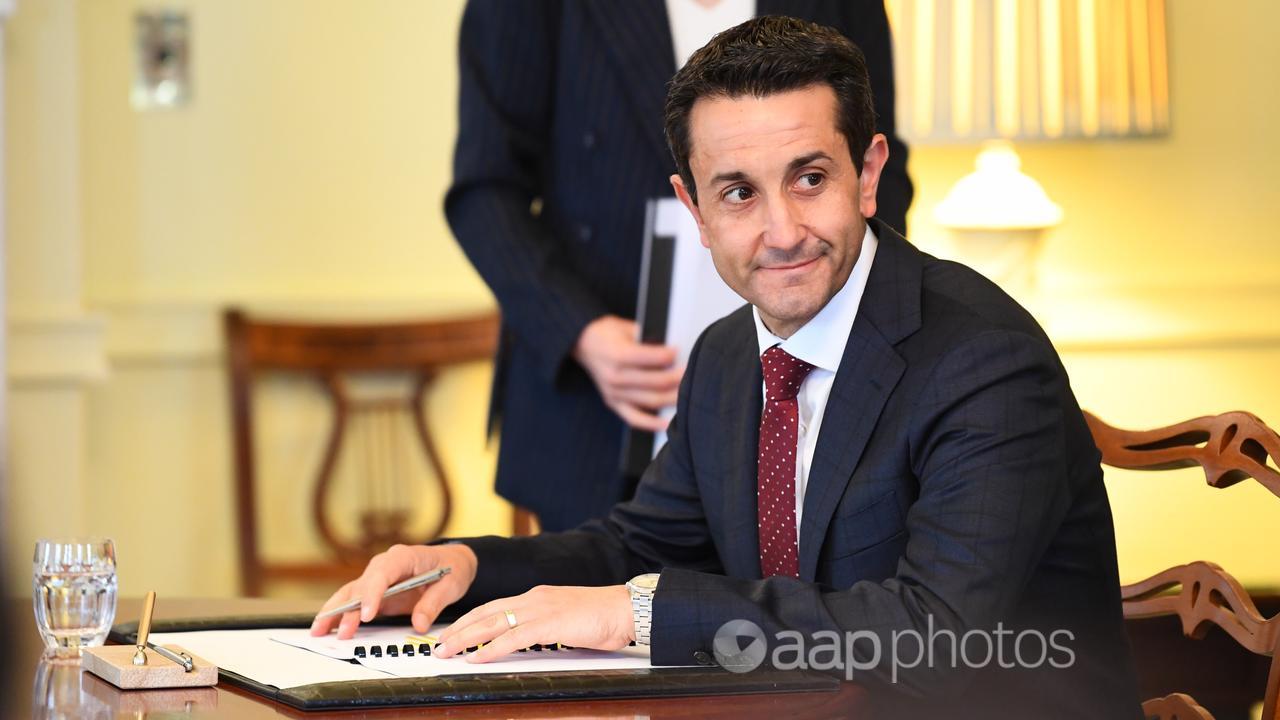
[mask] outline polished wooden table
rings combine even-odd
[[[29,598],[8,600],[4,605],[7,642],[4,651],[4,673],[11,685],[0,690],[0,718],[101,718],[190,715],[194,717],[257,718],[367,718],[419,717],[482,718],[757,718],[810,718],[857,717],[862,690],[848,683],[837,692],[506,704],[435,706],[316,713],[300,711],[226,684],[212,688],[139,691],[123,691],[81,670],[78,662],[44,660]],[[157,604],[156,619],[312,612],[320,602],[242,599],[200,600],[162,598]],[[141,600],[124,598],[118,604],[117,621],[132,620],[140,615]]]

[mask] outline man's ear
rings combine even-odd
[[[862,216],[866,218],[874,216],[877,208],[876,199],[876,194],[880,177],[889,154],[886,136],[880,133],[876,133],[864,153],[862,170],[859,176],[859,205]]]
[[[699,207],[693,199],[679,174],[673,174],[670,179],[673,189],[677,197],[691,213],[699,229],[700,237],[700,241],[703,246],[709,248],[709,242]]]

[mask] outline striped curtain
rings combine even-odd
[[[909,141],[934,143],[994,138],[1027,139],[1082,138],[1156,135],[1166,133],[1169,126],[1168,74],[1165,0],[886,0],[894,37],[898,132]]]

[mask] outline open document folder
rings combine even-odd
[[[462,674],[576,672],[617,669],[649,669],[649,648],[637,646],[615,652],[547,647],[519,652],[488,663],[469,663],[465,654],[442,660],[422,651],[422,645],[411,627],[363,626],[352,640],[339,640],[335,633],[314,639],[306,628],[293,628],[152,633],[152,641],[161,644],[175,643],[226,670],[262,684],[284,689],[326,682],[393,678],[415,678]],[[443,625],[431,629],[432,634],[443,629]]]
[[[693,653],[690,666],[652,667],[647,647],[631,647],[619,652],[561,649],[527,650],[487,664],[468,663],[465,656],[444,659],[422,654],[408,624],[363,626],[351,641],[338,641],[335,635],[312,639],[308,633],[312,615],[175,619],[157,622],[149,636],[154,643],[174,643],[219,666],[220,681],[297,709],[312,710],[535,701],[804,692],[833,692],[841,687],[838,677],[802,670],[784,671],[763,667],[746,673],[732,672],[713,664],[705,653]],[[111,637],[116,642],[131,644],[136,640],[136,624],[126,622],[113,627]],[[413,655],[404,653],[404,644],[413,645]]]

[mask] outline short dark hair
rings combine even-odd
[[[670,82],[665,107],[665,133],[679,173],[695,204],[698,198],[689,165],[690,150],[689,117],[696,100],[707,97],[761,97],[820,84],[831,86],[837,99],[838,127],[845,137],[857,172],[862,173],[862,157],[874,134],[876,118],[864,56],[860,49],[835,29],[794,18],[779,16],[765,16],[746,21],[715,36],[708,44],[696,51]]]

